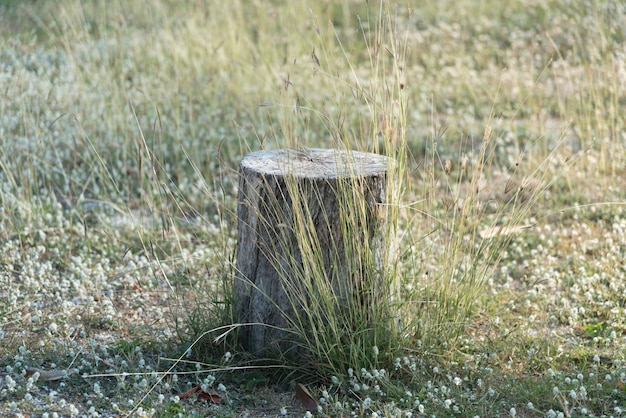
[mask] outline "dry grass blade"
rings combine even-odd
[[[26,377],[34,376],[37,372],[39,374],[38,381],[50,381],[59,380],[68,376],[68,372],[65,370],[46,370],[35,368],[28,368],[26,371]]]
[[[524,224],[526,225],[510,226],[499,226],[487,228],[479,232],[479,234],[482,239],[486,239],[517,233],[530,228],[536,224]]]

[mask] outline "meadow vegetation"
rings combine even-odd
[[[626,415],[626,129],[626,7],[620,1],[516,0],[399,2],[234,0],[225,2],[64,0],[56,1],[0,1],[0,414],[10,416],[303,416],[309,414],[293,395],[296,383],[305,383],[318,403],[320,416],[414,417],[433,416],[609,417]],[[394,295],[389,307],[398,318],[398,329],[368,323],[341,336],[341,317],[319,329],[319,339],[302,339],[309,355],[259,362],[240,349],[233,326],[238,161],[250,150],[319,147],[377,152],[393,157],[387,200],[389,258],[383,273]],[[197,385],[221,401],[180,399],[180,395]]]

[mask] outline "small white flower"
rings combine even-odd
[[[16,381],[9,375],[7,375],[5,379],[9,392],[13,392],[15,389],[16,385]]]
[[[511,408],[509,412],[509,414],[511,417],[515,417],[516,415],[516,410],[515,408]]]
[[[281,406],[279,413],[280,411],[280,415],[287,415],[287,408],[283,406],[282,408]]]
[[[379,354],[379,348],[377,346],[373,346],[372,349],[375,357],[376,355],[376,358]]]

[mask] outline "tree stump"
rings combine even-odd
[[[354,321],[354,312],[369,311],[377,303],[375,298],[381,297],[381,274],[385,257],[384,236],[387,173],[391,159],[376,154],[328,149],[283,150],[251,152],[240,162],[238,200],[238,234],[234,296],[235,320],[240,324],[238,338],[243,347],[255,356],[277,356],[290,352],[297,353],[303,339],[324,325],[328,315],[344,315],[346,322]]]

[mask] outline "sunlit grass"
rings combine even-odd
[[[82,414],[206,415],[210,405],[177,401],[175,397],[196,383],[218,392],[227,400],[216,413],[234,415],[268,397],[270,414],[305,414],[299,405],[263,391],[272,377],[283,376],[281,390],[305,376],[326,415],[401,416],[415,415],[619,416],[624,414],[624,216],[626,160],[623,113],[625,69],[623,6],[619,2],[493,1],[425,2],[414,7],[377,2],[293,2],[286,6],[257,1],[233,1],[220,6],[165,1],[5,2],[0,3],[0,308],[0,410],[8,414]],[[308,317],[307,322],[326,323],[315,340],[302,328],[300,342],[312,355],[299,364],[278,361],[277,368],[245,373],[251,358],[237,347],[233,331],[214,341],[232,322],[232,281],[235,274],[237,163],[247,151],[284,147],[331,147],[383,153],[397,161],[388,178],[385,246],[397,248],[387,254],[385,278],[393,287],[392,307],[402,319],[395,334],[382,323],[343,338],[344,346],[334,345],[343,318]],[[57,382],[30,382],[25,369],[67,369],[71,377]],[[316,271],[315,246],[307,242],[305,215],[298,223],[300,247],[309,249],[307,271]],[[530,226],[517,233],[485,238],[488,228]],[[347,234],[356,221],[348,215],[341,224]],[[171,367],[181,375],[154,375]],[[350,248],[358,259],[363,247]]]

